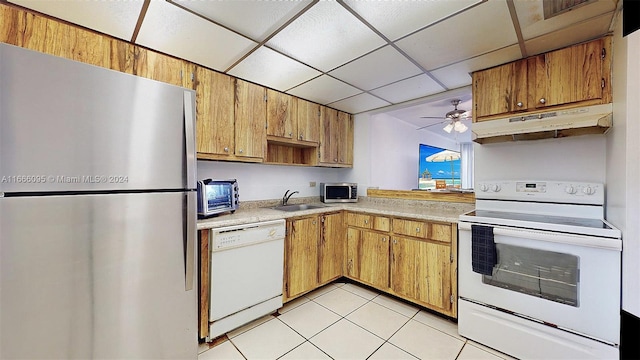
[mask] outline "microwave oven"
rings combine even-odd
[[[355,183],[320,183],[320,198],[323,203],[353,202],[357,202],[358,197],[357,184]]]
[[[197,181],[197,193],[198,199],[197,204],[198,218],[206,218],[220,214],[220,213],[229,212],[233,213],[238,208],[239,200],[238,187],[237,180],[233,179],[227,180],[218,180],[206,179]]]

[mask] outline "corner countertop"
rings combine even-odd
[[[361,197],[358,203],[321,204],[317,199],[309,199],[298,203],[318,203],[326,206],[321,208],[288,212],[272,209],[276,205],[268,202],[253,202],[247,206],[241,207],[233,214],[227,213],[211,218],[198,220],[197,225],[198,230],[245,224],[266,221],[290,218],[346,210],[386,216],[404,217],[432,221],[457,223],[460,214],[473,210],[475,204],[431,201],[413,201],[398,199],[381,199],[365,197]]]

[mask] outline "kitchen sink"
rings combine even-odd
[[[292,204],[290,205],[284,205],[273,207],[272,209],[283,211],[291,212],[294,211],[306,210],[322,208],[328,207],[326,205],[318,204]]]

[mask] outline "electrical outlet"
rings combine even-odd
[[[314,181],[310,182],[309,181],[309,186],[312,187],[316,187],[316,182]]]

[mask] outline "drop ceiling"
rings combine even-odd
[[[596,38],[610,32],[619,0],[590,0],[567,12],[545,20],[542,0],[432,0],[428,1],[324,0],[272,1],[256,0],[159,0],[103,1],[69,0],[7,0],[17,5],[171,55],[283,92],[354,114],[389,109],[389,114],[418,127],[440,123],[439,119],[425,119],[421,116],[437,117],[451,110],[450,98],[457,97],[463,101],[458,108],[471,110],[471,72]]]

